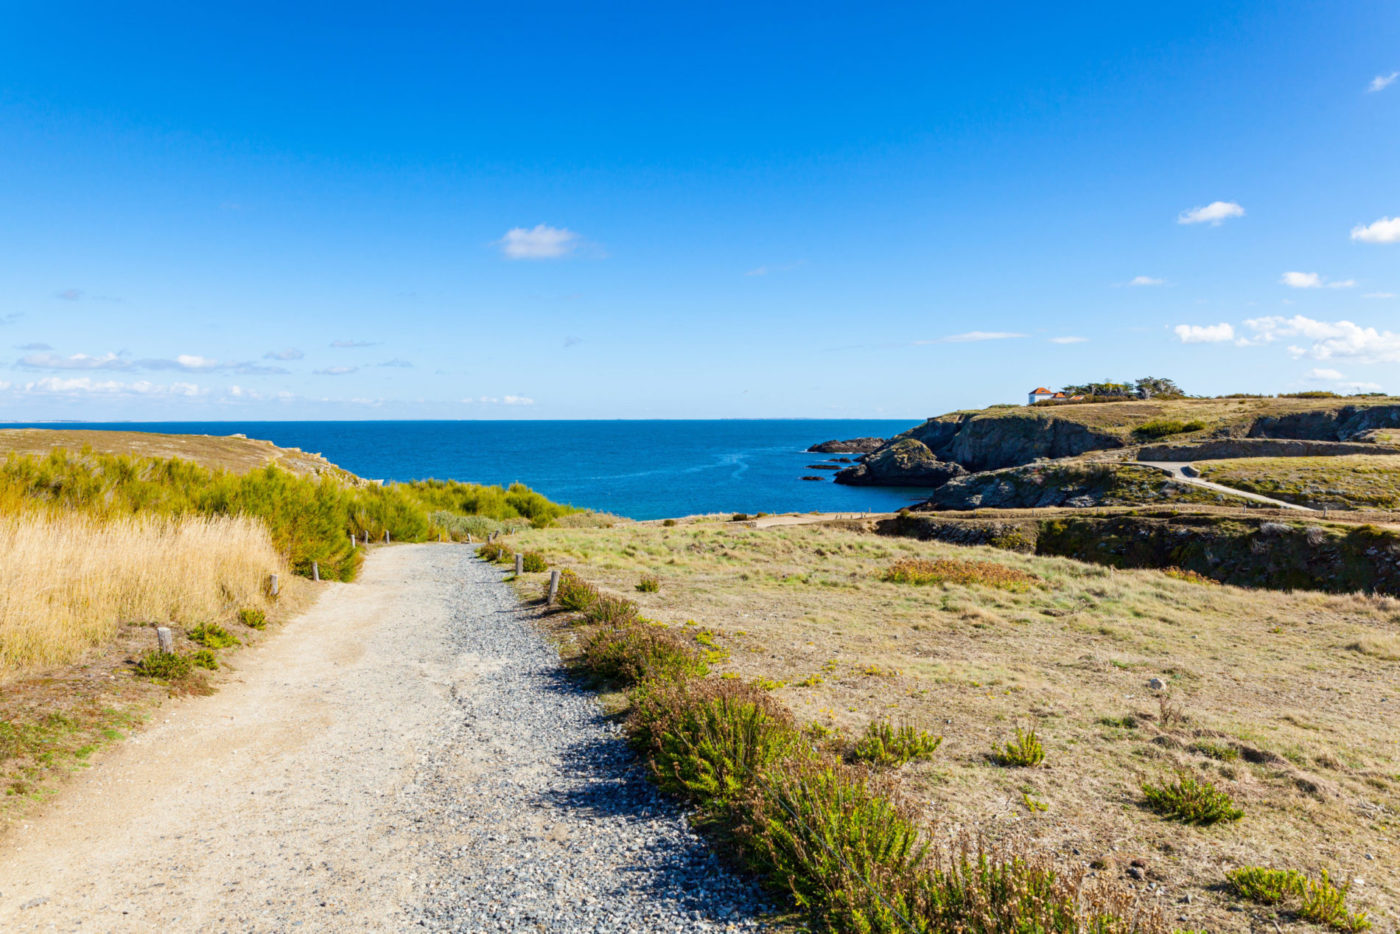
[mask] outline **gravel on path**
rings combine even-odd
[[[359,584],[329,585],[316,606],[259,647],[233,656],[240,671],[212,697],[176,701],[161,709],[154,724],[115,748],[36,816],[0,840],[0,930],[611,932],[750,930],[764,928],[765,901],[752,884],[724,868],[673,803],[661,797],[591,696],[574,685],[497,570],[458,545],[416,545],[374,550]]]

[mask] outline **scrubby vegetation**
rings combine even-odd
[[[1197,466],[1204,478],[1218,483],[1302,505],[1339,509],[1400,509],[1400,456],[1361,454],[1323,457],[1291,457],[1249,458],[1200,462]]]
[[[1026,730],[1017,726],[1014,740],[1006,742],[999,750],[994,750],[991,756],[992,760],[1003,767],[1030,768],[1043,764],[1045,757],[1045,751],[1035,728]]]
[[[1232,892],[1242,899],[1269,906],[1292,903],[1301,919],[1345,932],[1357,932],[1370,929],[1371,924],[1365,912],[1355,913],[1346,910],[1345,901],[1349,886],[1336,887],[1325,870],[1316,881],[1295,870],[1282,870],[1253,866],[1247,866],[1227,873],[1227,882]]]
[[[1200,431],[1207,427],[1206,423],[1198,419],[1187,421],[1175,419],[1156,419],[1139,424],[1133,431],[1134,437],[1141,440],[1153,440],[1175,435]]]
[[[923,559],[911,558],[897,561],[883,572],[882,579],[889,582],[923,585],[940,583],[944,584],[979,585],[1006,590],[1022,592],[1034,586],[1043,586],[1043,581],[1034,575],[1020,570],[991,562],[948,559]]]
[[[899,766],[911,761],[931,758],[942,742],[942,737],[933,735],[912,725],[906,724],[896,727],[886,721],[878,721],[869,724],[864,735],[854,744],[851,755],[854,760],[882,766]]]
[[[1181,773],[1174,781],[1158,783],[1145,782],[1141,787],[1148,807],[1167,818],[1191,824],[1205,825],[1239,820],[1245,815],[1228,794],[1218,789],[1207,779]]]

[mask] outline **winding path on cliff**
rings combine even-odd
[[[1310,513],[1319,511],[1312,508],[1205,480],[1200,478],[1191,462],[1159,461],[1136,461],[1140,465],[1155,468],[1166,473],[1179,482],[1215,491],[1220,493],[1271,505],[1279,508]]]
[[[375,549],[358,584],[327,584],[316,605],[260,646],[234,656],[237,673],[212,696],[168,702],[148,727],[119,745],[0,842],[0,930],[201,931],[705,931],[761,928],[762,901],[748,884],[728,873],[670,803],[660,798],[594,701],[564,678],[557,655],[533,627],[500,573],[457,545],[417,545]]]

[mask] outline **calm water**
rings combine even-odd
[[[430,477],[487,483],[523,482],[555,500],[642,519],[715,512],[757,512],[890,510],[922,499],[918,490],[841,487],[829,481],[830,472],[806,469],[828,457],[802,452],[811,444],[828,439],[867,436],[887,437],[914,426],[914,420],[749,420],[667,421],[457,421],[72,423],[35,425],[31,427],[88,428],[224,435],[238,433],[317,453],[363,477],[403,481]],[[800,480],[801,475],[825,475],[821,483]]]

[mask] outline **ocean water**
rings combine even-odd
[[[316,453],[363,477],[400,481],[435,478],[499,484],[521,481],[552,499],[640,519],[722,512],[887,511],[919,501],[927,490],[847,487],[830,482],[832,472],[807,469],[828,456],[802,453],[810,445],[827,439],[866,436],[888,437],[916,425],[914,420],[792,420],[524,421],[462,421],[54,423],[3,427],[87,428],[223,435],[239,433]],[[802,481],[800,476],[821,474],[822,482]]]

